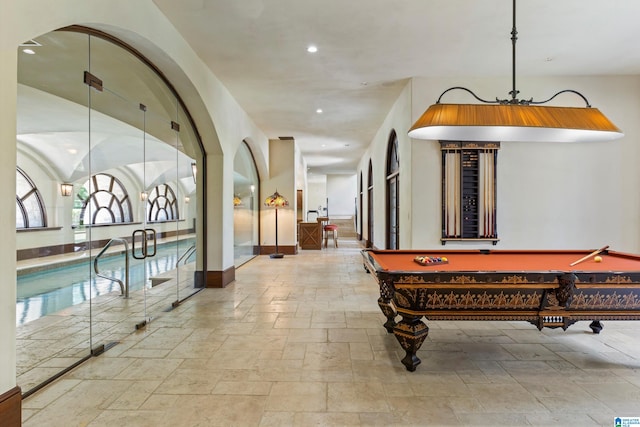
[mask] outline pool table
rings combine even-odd
[[[605,250],[598,254],[602,261],[598,262],[591,256],[575,265],[571,264],[593,253],[592,251],[565,250],[384,250],[364,249],[362,253],[366,270],[374,275],[380,289],[378,304],[387,320],[384,326],[390,334],[392,331],[407,355],[401,361],[409,371],[414,371],[420,362],[416,354],[428,334],[428,328],[421,318],[433,320],[485,320],[528,321],[541,329],[545,327],[566,329],[576,321],[589,320],[592,331],[598,334],[602,329],[601,320],[640,320],[640,256],[631,254]],[[435,262],[424,265],[416,262],[416,257],[427,257]]]

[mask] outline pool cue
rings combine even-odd
[[[572,266],[573,266],[590,258],[600,253],[609,248],[609,245],[603,247],[602,248],[597,250],[574,262],[569,265]]]
[[[493,149],[492,152],[492,158],[490,164],[491,173],[490,177],[491,189],[491,203],[492,207],[491,218],[491,237],[496,237],[496,214],[497,210],[496,203],[496,169],[495,171],[497,150]]]
[[[483,165],[484,163],[483,178],[484,203],[483,207],[485,214],[485,224],[484,237],[488,237],[490,234],[491,221],[490,210],[490,202],[489,181],[489,165],[487,157],[487,152],[485,149],[483,152]]]
[[[449,237],[449,203],[450,205],[449,196],[449,187],[450,169],[450,165],[447,159],[449,156],[449,152],[445,151],[445,157],[444,161],[445,165],[445,176],[446,174],[445,180],[445,221],[446,237]]]
[[[459,153],[456,153],[456,156],[454,164],[455,169],[454,170],[454,237],[457,237],[457,224],[458,202],[458,173],[459,163],[458,159]],[[460,154],[460,162],[462,158]]]
[[[484,201],[483,205],[484,215],[484,237],[487,237],[489,234],[489,212],[488,208],[489,202],[489,195],[487,190],[488,186],[488,163],[486,153],[486,149],[483,153],[483,158],[484,168],[483,173],[484,171],[483,179],[484,183],[483,190],[483,197]]]

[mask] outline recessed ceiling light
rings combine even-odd
[[[320,146],[325,147],[326,147],[326,144],[323,144]]]
[[[319,50],[318,49],[315,45],[311,45],[307,47],[307,52],[311,53],[315,53]]]
[[[31,49],[23,49],[23,51],[24,53],[32,55],[35,54],[35,51]]]
[[[316,111],[316,113],[320,114],[324,112],[323,111],[321,108],[318,108]]]

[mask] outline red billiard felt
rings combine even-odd
[[[552,270],[565,271],[623,271],[627,272],[640,271],[640,256],[631,254],[610,251],[599,254],[602,258],[602,262],[596,263],[592,257],[574,266],[569,265],[593,251],[586,250],[535,250],[530,251],[522,250],[494,250],[483,253],[479,250],[453,251],[384,250],[368,251],[382,269],[389,271],[423,271],[424,267],[419,266],[414,260],[416,256],[446,257],[448,262],[433,266],[439,271],[548,271]]]

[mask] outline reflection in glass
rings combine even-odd
[[[245,141],[238,148],[234,161],[234,196],[233,201],[234,211],[234,265],[238,266],[251,259],[258,253],[259,240],[258,235],[258,212],[259,204],[257,200],[258,195],[256,190],[259,182],[257,171],[252,153]]]
[[[176,294],[187,296],[193,292],[194,251],[180,261],[180,255],[194,245],[198,199],[190,165],[201,160],[202,153],[197,131],[172,88],[150,64],[122,45],[79,28],[40,35],[37,55],[18,54],[17,163],[24,176],[17,176],[16,228],[42,228],[35,233],[17,233],[18,262],[17,317],[18,385],[27,393],[59,371],[50,367],[74,363],[90,355],[92,350],[131,333],[142,318],[158,316],[176,301]],[[132,279],[130,300],[122,298],[118,283],[94,275],[92,259],[110,239],[129,239],[134,229],[146,226],[151,217],[160,246],[170,253],[131,264],[130,272]],[[114,253],[106,253],[100,265],[101,272],[117,277],[124,276],[122,246],[113,245]],[[84,81],[85,71],[102,80],[101,89],[90,88]],[[73,197],[62,197],[60,182],[74,185]],[[147,201],[138,200],[141,193],[150,194]],[[178,276],[177,263],[184,275]],[[66,270],[72,263],[75,271]]]

